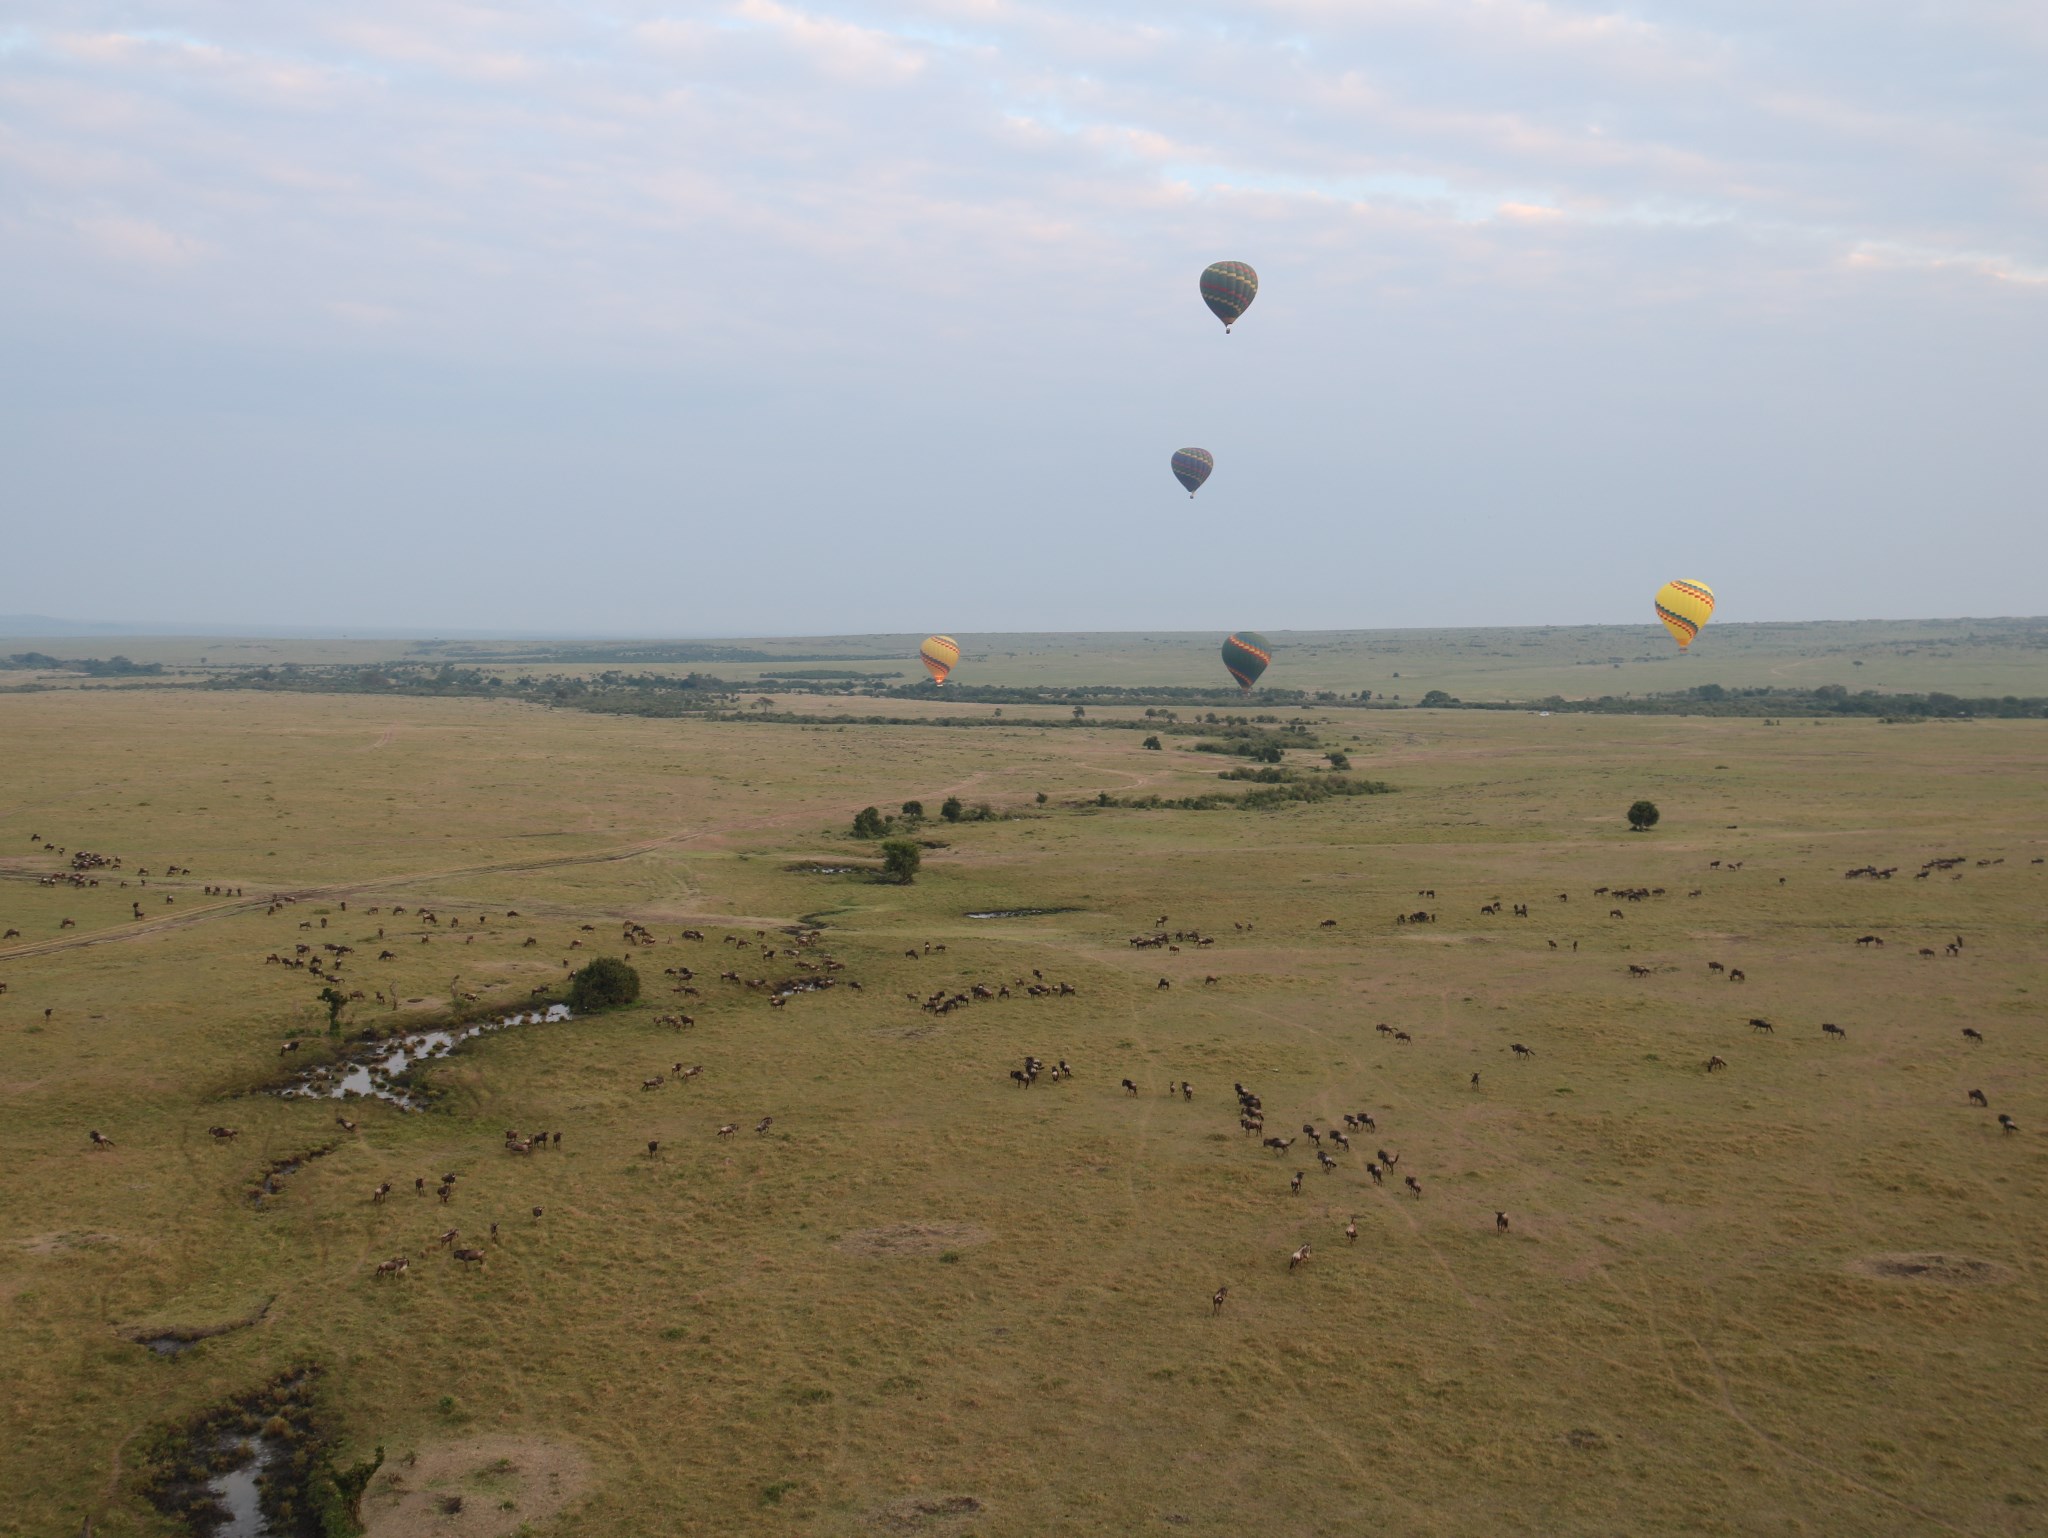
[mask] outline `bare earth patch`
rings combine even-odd
[[[911,1258],[937,1256],[948,1251],[985,1243],[991,1237],[987,1231],[975,1225],[960,1223],[902,1223],[858,1231],[842,1236],[837,1247],[849,1254],[873,1258]]]
[[[376,1477],[362,1504],[366,1538],[500,1538],[527,1524],[542,1525],[587,1488],[592,1473],[588,1455],[575,1445],[536,1437],[486,1435],[423,1447],[412,1462],[389,1461]]]
[[[1849,1269],[1854,1273],[1890,1280],[1916,1281],[1950,1285],[1988,1285],[2007,1280],[2007,1269],[1995,1263],[1970,1257],[1935,1253],[1899,1253],[1864,1257],[1851,1263]]]
[[[950,1524],[980,1514],[983,1510],[982,1502],[971,1496],[958,1495],[949,1497],[910,1498],[895,1502],[875,1513],[870,1523],[880,1531],[894,1533],[916,1533],[950,1529]]]
[[[39,1235],[17,1241],[20,1248],[30,1254],[45,1256],[94,1250],[114,1246],[123,1241],[115,1234],[86,1231],[70,1231]]]

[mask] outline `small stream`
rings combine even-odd
[[[557,1003],[542,1011],[527,1011],[463,1026],[432,1029],[353,1046],[332,1062],[308,1068],[275,1093],[288,1097],[342,1099],[361,1097],[379,1099],[407,1110],[422,1109],[424,1102],[396,1080],[412,1066],[448,1056],[462,1041],[515,1026],[559,1022],[572,1017],[568,1005]]]

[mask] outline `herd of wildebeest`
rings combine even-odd
[[[825,992],[839,986],[860,991],[860,982],[841,976],[848,964],[822,951],[823,929],[803,924],[724,935],[720,943],[738,953],[750,952],[763,976],[745,977],[737,964],[718,972],[718,983],[782,1009],[798,994]],[[1326,1177],[1357,1157],[1373,1187],[1380,1187],[1401,1163],[1401,1155],[1376,1142],[1371,1156],[1354,1155],[1352,1137],[1380,1131],[1371,1112],[1343,1112],[1340,1124],[1303,1121],[1298,1133],[1268,1135],[1263,1095],[1240,1082],[1232,1085],[1235,1116],[1243,1137],[1282,1162],[1302,1137],[1313,1146],[1316,1164]],[[1080,995],[1074,983],[1048,979],[1040,968],[1010,978],[947,984],[929,992],[907,991],[905,1001],[930,1015],[943,1016],[978,1003],[991,1004],[1016,998],[1066,998]],[[289,952],[270,951],[263,963],[302,969],[331,987],[341,987],[355,948],[339,942],[300,941]],[[415,906],[411,916],[419,945],[462,932],[464,944],[504,935],[495,914],[479,914],[466,930],[461,917]],[[1219,938],[1193,927],[1169,929],[1162,914],[1148,931],[1128,938],[1133,951],[1211,951]],[[1081,1076],[1065,1057],[1050,1065],[1032,1053],[1006,1074],[1013,1089],[1031,1089],[1042,1078],[1055,1085],[1078,1083]],[[88,872],[121,873],[121,859],[82,851],[71,855],[68,868],[43,880],[79,886],[98,883]],[[528,1131],[507,1128],[501,1145],[507,1157],[526,1158],[561,1145],[562,1130]],[[484,1268],[490,1252],[481,1244],[461,1245],[462,1230],[450,1226],[434,1235],[434,1247],[446,1250],[457,1264]],[[669,1068],[639,1077],[640,1088],[650,1093],[703,1075],[705,1066],[677,1061]],[[443,1208],[454,1204],[461,1181],[450,1171],[431,1186],[426,1175],[411,1178],[415,1199],[426,1200],[430,1190]],[[662,971],[678,1001],[702,998],[699,970],[679,963]],[[1665,887],[1592,888],[1591,896],[1629,903],[1652,902],[1668,894]],[[619,943],[630,953],[658,946],[658,937],[636,920],[620,919]],[[1506,904],[1497,896],[1477,907],[1481,917],[1530,917],[1529,903]],[[410,1252],[400,1252],[372,1264],[373,1277],[400,1278],[410,1270]],[[1951,856],[1929,861],[1915,874],[1918,880],[1945,871],[1956,880],[1967,857]],[[277,895],[264,902],[266,916],[286,914],[316,894]],[[946,956],[946,944],[928,941],[904,950],[905,959],[919,961]],[[681,1032],[695,1026],[696,1018],[678,1009],[656,1016],[656,1024]],[[1889,880],[1899,868],[1868,865],[1846,871],[1846,879]],[[1187,1079],[1168,1079],[1162,1092],[1191,1103],[1200,1091]],[[1313,1259],[1313,1242],[1306,1239],[1286,1255],[1290,1272]],[[1398,913],[1396,925],[1438,922],[1438,911],[1427,909]],[[1411,1043],[1411,1031],[1381,1021],[1374,1030],[1394,1043]],[[368,1192],[369,1203],[381,1206],[400,1184],[387,1178]],[[1424,1197],[1423,1180],[1411,1171],[1402,1173],[1403,1190],[1415,1201]],[[1707,971],[1738,984],[1746,981],[1744,971],[1708,961]],[[1749,1016],[1747,1024],[1753,1035],[1776,1035],[1776,1024],[1764,1016]],[[112,1150],[116,1140],[96,1127],[87,1134],[93,1150]],[[217,1124],[207,1130],[216,1143],[232,1144],[239,1135],[235,1128]],[[1824,1040],[1845,1041],[1848,1031],[1833,1021],[1818,1025]],[[1299,1166],[1285,1182],[1290,1195],[1300,1195],[1309,1171]],[[1642,980],[1672,969],[1628,963],[1627,974]],[[1123,1098],[1136,1098],[1146,1091],[1127,1075],[1116,1085]],[[377,1003],[395,1011],[400,1003],[398,991],[372,990]],[[1709,1075],[1730,1069],[1729,1061],[1716,1052],[1702,1066]],[[710,1135],[725,1140],[739,1133],[739,1122],[720,1122]],[[1982,1089],[1967,1093],[1967,1104],[1990,1112],[1990,1099]],[[1943,954],[1961,956],[1966,940],[1958,934],[1943,943]],[[596,926],[585,923],[566,948],[579,951]],[[757,1137],[768,1138],[776,1120],[770,1113],[753,1124]],[[1985,1038],[1975,1026],[1959,1028],[1964,1043],[1981,1046]],[[1884,937],[1865,933],[1853,941],[1860,948],[1883,948]],[[204,896],[241,897],[241,888],[205,886]],[[1516,1061],[1535,1057],[1535,1049],[1520,1041],[1509,1044]],[[2008,1133],[2020,1130],[2011,1113],[1997,1111],[1997,1124]],[[1493,1210],[1495,1232],[1510,1232],[1510,1218],[1504,1210]],[[1223,1285],[1210,1298],[1212,1312],[1222,1311],[1230,1291]],[[662,1159],[662,1140],[656,1137],[645,1142],[646,1158]],[[296,920],[299,930],[326,930],[327,918]],[[1356,1243],[1359,1231],[1354,1214],[1341,1230],[1347,1243]],[[538,1225],[546,1215],[544,1203],[529,1206],[525,1220]],[[399,904],[384,915],[373,905],[364,916],[405,917],[408,909]],[[707,943],[703,930],[684,929],[679,942]],[[342,1113],[336,1121],[345,1133],[357,1133],[360,1123]],[[489,1242],[500,1239],[500,1220],[487,1220]],[[36,843],[64,858],[67,849],[37,837]],[[343,996],[351,1003],[365,1002],[365,991],[355,988]],[[296,1052],[303,1043],[296,1038],[282,1044],[281,1053]],[[164,875],[191,877],[189,868],[172,866]],[[1321,931],[1341,928],[1335,918],[1319,921]],[[1202,986],[1218,986],[1222,978],[1207,972]],[[520,948],[538,948],[539,938],[528,934]],[[2002,865],[2003,857],[1976,860],[1978,866]],[[465,993],[451,1004],[476,1003],[477,995]],[[1917,949],[1923,959],[1938,955],[1932,945]],[[1610,908],[1609,921],[1624,919],[1623,908]],[[1742,862],[1716,862],[1714,868],[1739,869]],[[1436,890],[1424,887],[1416,895],[1434,901]],[[1253,931],[1250,922],[1233,926],[1240,936]],[[1174,980],[1160,976],[1155,987],[1169,990]],[[382,950],[379,961],[397,960],[396,951]],[[766,973],[786,970],[791,974],[774,981]],[[1559,891],[1554,901],[1568,904],[1571,894]],[[387,927],[379,925],[375,939],[384,942]],[[534,994],[551,993],[555,985],[543,984]],[[504,919],[519,920],[518,910],[506,910]],[[1469,1081],[1477,1087],[1482,1072],[1474,1070]],[[137,870],[133,878],[146,883],[147,871]],[[296,1167],[303,1157],[273,1167]],[[76,927],[67,917],[61,928]]]

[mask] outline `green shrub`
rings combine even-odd
[[[578,1014],[631,1004],[639,998],[641,985],[638,972],[621,958],[599,957],[571,975],[569,989],[569,1004]]]

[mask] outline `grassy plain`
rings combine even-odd
[[[317,1361],[348,1459],[381,1442],[393,1457],[366,1504],[378,1532],[929,1534],[2023,1534],[2048,1532],[2048,1039],[2046,724],[1332,714],[1322,734],[1397,793],[1261,812],[1102,809],[1096,794],[1212,790],[1218,760],[1116,731],[702,723],[580,715],[506,702],[89,689],[1,697],[0,929],[0,1093],[10,1153],[0,1196],[1,1534],[174,1532],[138,1495],[149,1437],[297,1362]],[[316,983],[263,957],[320,939],[354,944],[348,981],[431,1009],[457,990],[513,1001],[616,943],[623,918],[649,927],[639,1008],[489,1036],[432,1069],[442,1108],[405,1114],[269,1096],[283,1038],[320,1036]],[[938,842],[911,888],[791,868],[872,857],[842,832],[856,808],[956,795],[1014,816],[922,830]],[[793,975],[719,941],[812,918],[861,990],[795,996],[783,1010],[716,974]],[[1259,1091],[1274,1133],[1370,1110],[1379,1126],[1325,1175],[1305,1139],[1278,1160],[1238,1132],[1231,1082]],[[82,891],[36,884],[65,862],[30,835],[192,875]],[[400,1503],[474,1443],[512,1466],[471,1476],[460,1528]],[[1037,972],[1079,991],[926,1014],[905,997]],[[250,1318],[261,1320],[160,1359],[127,1335]],[[699,971],[692,1031],[656,1027],[678,965]],[[1075,1081],[1015,1090],[1005,1075],[1027,1052],[1075,1064]],[[267,1163],[333,1142],[260,1207],[245,1192]],[[1210,949],[1132,950],[1158,917],[1217,937]],[[433,1241],[451,1223],[489,1252],[481,1273],[458,1268]],[[561,1128],[558,1153],[508,1156],[504,1128]],[[302,895],[282,912],[202,895],[213,884]],[[1664,809],[1653,834],[1629,834],[1620,813],[1638,795]],[[1884,1276],[1884,1257],[1939,1254],[1946,1270]],[[678,1059],[705,1065],[691,1083],[639,1087]],[[1383,1189],[1364,1170],[1379,1145],[1402,1160]],[[373,1263],[404,1251],[412,1273],[379,1283]],[[458,1174],[448,1208],[410,1189]],[[1595,887],[1665,889],[1617,903]]]

